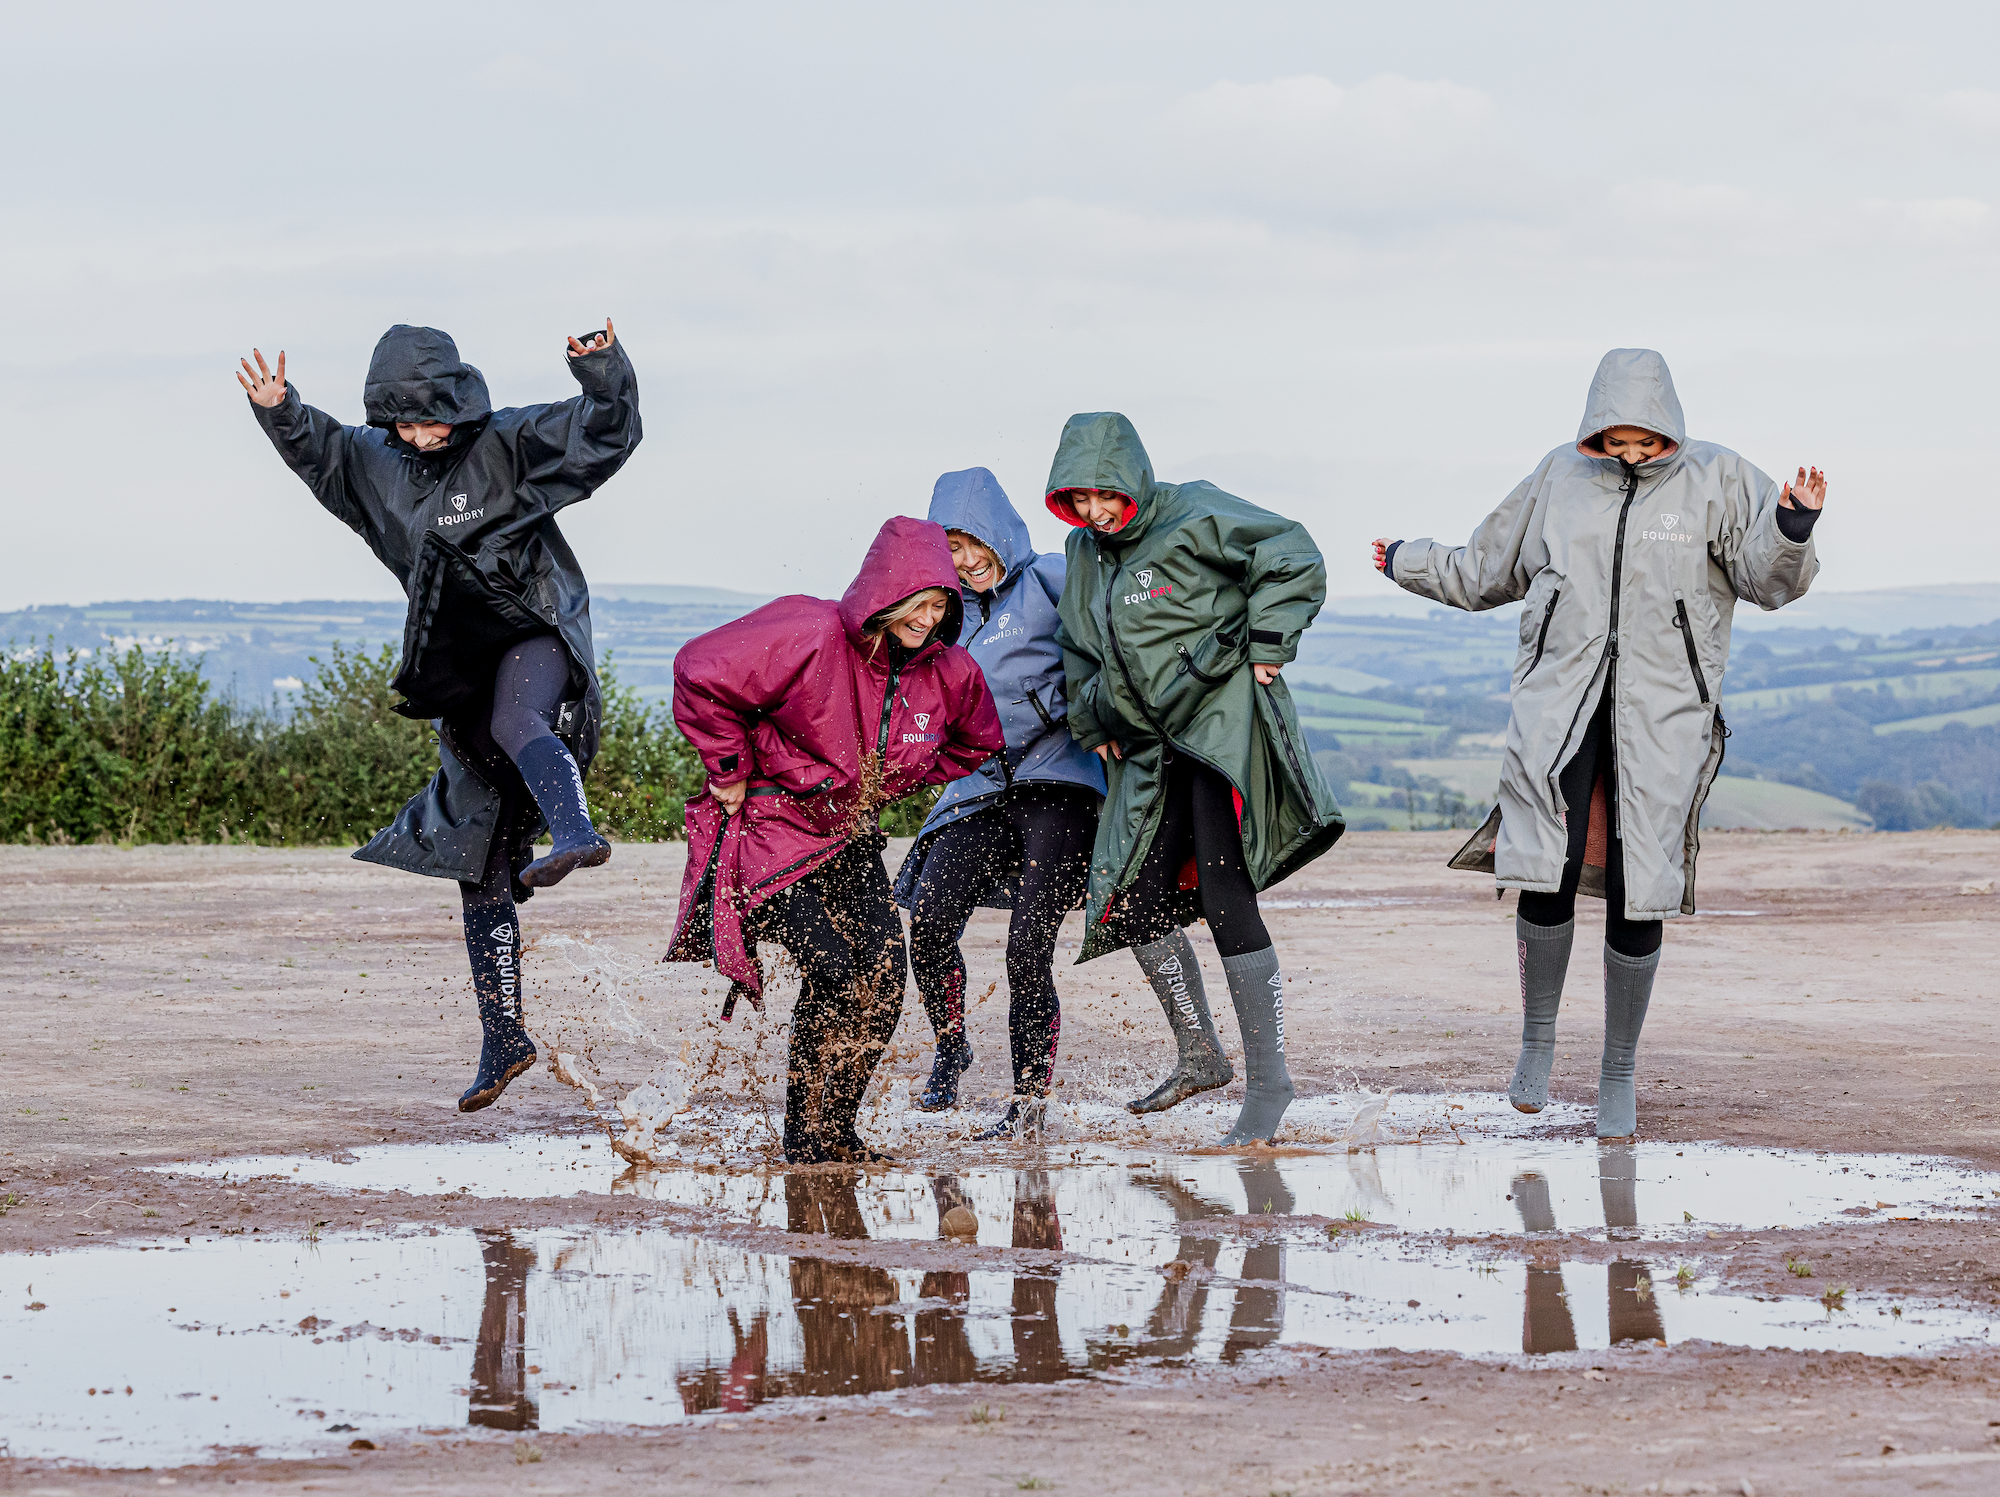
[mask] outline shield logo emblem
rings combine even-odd
[[[1151,588],[1154,572],[1150,569],[1138,571],[1135,575],[1137,580],[1142,588]]]
[[[462,493],[451,496],[451,501],[456,511],[463,513],[467,505],[468,496]]]
[[[919,729],[922,730],[927,729],[930,718],[930,714],[926,713],[915,713],[914,719]]]
[[[1660,517],[1663,526],[1669,530],[1677,529],[1681,517],[1677,514],[1664,514]]]
[[[996,619],[996,628],[1000,629],[1004,629],[1007,625],[1011,615],[1007,613],[1004,613]]]
[[[491,938],[495,941],[501,943],[511,942],[513,935],[513,928],[508,924],[502,924],[494,929],[491,934]]]

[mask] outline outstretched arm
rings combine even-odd
[[[1428,539],[1393,542],[1384,539],[1375,541],[1377,564],[1407,590],[1445,605],[1476,612],[1513,602],[1525,596],[1534,574],[1522,554],[1537,525],[1536,499],[1541,470],[1523,482],[1482,522],[1465,545],[1453,548]]]
[[[519,492],[535,497],[549,513],[588,497],[619,470],[642,438],[635,371],[608,318],[604,332],[583,340],[568,338],[567,364],[584,392],[569,400],[531,409],[518,431],[516,455]]]
[[[287,354],[281,349],[274,372],[258,350],[253,349],[254,364],[244,358],[236,377],[250,399],[257,421],[288,466],[304,481],[324,507],[369,542],[379,557],[383,553],[353,486],[352,458],[353,431],[323,412],[304,404],[286,378]]]

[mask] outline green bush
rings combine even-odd
[[[135,648],[91,654],[45,646],[0,655],[0,842],[249,842],[283,845],[360,845],[386,825],[437,769],[436,737],[429,725],[394,713],[396,650],[359,651],[335,644],[300,691],[290,713],[217,697],[202,676],[198,658]],[[625,841],[677,840],[684,835],[684,801],[704,792],[705,774],[693,748],[672,724],[669,708],[621,685],[608,655],[600,672],[604,703],[599,750],[585,784],[593,819],[610,837]],[[914,835],[939,793],[932,787],[886,807],[880,823],[891,836]]]

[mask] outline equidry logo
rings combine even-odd
[[[1640,538],[1644,540],[1683,543],[1692,542],[1697,538],[1691,533],[1678,530],[1682,517],[1677,514],[1663,514],[1658,517],[1661,529],[1648,529],[1640,531]]]
[[[1169,987],[1168,999],[1186,1023],[1197,1026],[1199,1022],[1183,972],[1183,966],[1178,957],[1168,957],[1160,963],[1156,971],[1158,975],[1167,978]]]
[[[1144,601],[1171,593],[1172,583],[1165,583],[1155,586],[1153,581],[1155,573],[1153,569],[1142,569],[1133,574],[1142,591],[1125,595],[1124,602],[1130,604]]]
[[[467,511],[468,495],[463,492],[450,496],[449,502],[456,512],[449,514],[440,514],[437,522],[442,528],[479,520],[483,515],[483,507]]]
[[[996,629],[1005,629],[1011,617],[1011,613],[1002,613],[995,621],[995,625]]]
[[[914,719],[919,729],[923,729],[927,728],[930,719],[930,715],[926,713],[915,713]]]

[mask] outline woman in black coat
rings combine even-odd
[[[608,320],[603,334],[568,339],[568,366],[584,392],[564,402],[494,411],[481,372],[462,362],[449,335],[400,324],[385,333],[373,352],[364,393],[367,424],[350,428],[305,403],[287,382],[284,353],[272,372],[259,351],[238,376],[269,439],[323,506],[356,532],[402,584],[409,599],[396,711],[434,722],[442,765],[430,783],[356,858],[460,882],[467,944],[484,1036],[477,1078],[458,1104],[464,1112],[487,1107],[537,1058],[522,1022],[517,902],[612,853],[590,822],[581,779],[595,753],[601,712],[584,575],[555,522],[556,511],[586,497],[617,472],[641,438],[635,373]],[[535,861],[532,848],[545,826],[553,833],[553,852]]]

